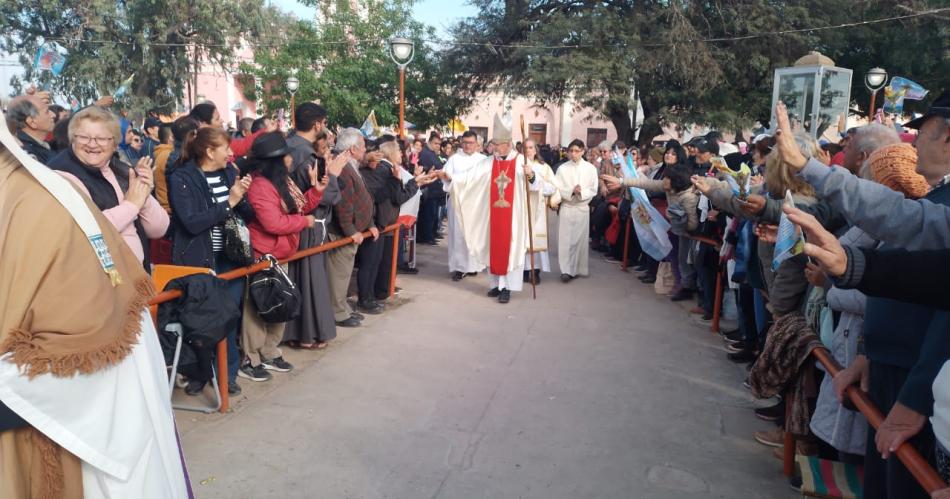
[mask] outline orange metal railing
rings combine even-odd
[[[217,351],[217,368],[218,384],[222,402],[220,412],[227,412],[229,408],[227,365],[227,352],[226,345],[223,341],[218,344]],[[347,237],[334,241],[328,242],[318,246],[299,251],[288,258],[280,260],[280,264],[298,260],[329,251],[353,243],[352,237]],[[396,268],[399,232],[401,225],[397,223],[387,226],[380,234],[380,238],[384,234],[393,232],[393,249],[392,270],[390,278],[390,296],[395,290]],[[270,263],[265,261],[246,267],[237,269],[217,275],[220,279],[231,280],[246,277],[269,267]],[[181,292],[177,290],[159,292],[149,303],[150,306],[155,305],[173,300],[181,296]],[[364,237],[371,237],[370,231],[366,231],[362,233]]]

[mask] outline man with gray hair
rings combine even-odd
[[[357,253],[357,248],[364,240],[363,231],[370,230],[374,241],[379,238],[379,231],[374,225],[374,202],[359,172],[360,163],[366,151],[364,137],[357,128],[346,128],[338,135],[334,148],[337,156],[345,156],[349,159],[337,179],[340,190],[340,199],[333,208],[333,218],[327,229],[330,241],[353,237],[353,243],[327,252],[327,269],[329,276],[330,292],[336,326],[347,327],[355,327],[359,325],[363,316],[354,312],[347,301],[347,292]],[[365,312],[373,314],[381,313],[383,306],[377,303],[374,307],[364,308]]]
[[[857,128],[843,148],[843,167],[856,175],[861,174],[863,164],[874,151],[885,146],[902,142],[899,136],[893,128],[876,123],[872,123],[863,127]]]
[[[54,127],[54,114],[49,109],[48,101],[36,95],[23,95],[15,98],[10,102],[6,114],[7,125],[11,132],[22,145],[24,150],[43,164],[47,164],[55,154],[46,142],[46,138],[52,131]]]

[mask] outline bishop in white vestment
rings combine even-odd
[[[568,151],[569,160],[559,166],[555,177],[557,186],[561,196],[558,230],[558,257],[562,281],[567,282],[578,276],[588,276],[590,213],[589,202],[597,194],[599,185],[597,168],[583,159],[584,145],[580,140],[573,140],[569,146]]]
[[[455,198],[454,204],[458,209],[457,215],[468,247],[471,260],[477,266],[488,267],[491,289],[487,295],[498,298],[499,303],[508,303],[511,291],[520,291],[523,286],[524,257],[528,248],[527,183],[537,188],[537,175],[524,166],[523,157],[512,149],[510,124],[506,126],[496,115],[493,135],[494,155],[483,160],[461,175],[451,176],[442,171],[443,180],[451,182],[450,195]]]

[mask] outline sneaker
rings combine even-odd
[[[397,274],[410,275],[414,275],[419,273],[419,270],[416,268],[411,268],[406,266],[402,266],[397,268]]]
[[[737,333],[736,335],[723,336],[724,343],[728,345],[735,344],[739,342],[744,342],[746,341],[743,335]]]
[[[802,486],[803,482],[802,478],[797,476],[789,477],[789,487],[795,492],[800,494],[802,491]]]
[[[293,365],[283,359],[283,357],[277,357],[277,358],[268,360],[261,358],[261,365],[267,370],[279,372],[288,372],[294,369]]]
[[[641,283],[648,284],[654,284],[656,281],[656,276],[654,275],[647,275],[639,279]]]
[[[505,290],[501,290],[498,297],[498,302],[504,304],[508,303],[510,300],[510,290],[506,289]]]
[[[352,312],[350,317],[358,321],[361,321],[365,319],[365,316],[357,312]]]
[[[234,396],[239,395],[243,392],[241,388],[238,384],[236,380],[234,380],[229,382],[228,387],[228,394]]]
[[[187,395],[192,396],[196,396],[202,392],[206,384],[204,381],[190,380],[187,384],[184,390]]]
[[[362,302],[357,304],[358,309],[362,312],[373,315],[379,315],[384,311],[385,307],[381,304],[377,302],[369,301],[371,302]]]
[[[608,263],[615,264],[619,264],[622,262],[621,261],[609,255],[605,257],[605,261]]]
[[[744,388],[751,391],[751,386],[748,376],[743,382],[742,384],[743,388]],[[747,365],[752,365],[752,363],[751,363]]]
[[[334,324],[339,327],[344,327],[349,328],[356,327],[360,326],[361,322],[355,317],[351,316],[343,321],[338,321]]]
[[[758,431],[753,433],[754,440],[763,445],[780,448],[784,446],[785,431],[780,428],[770,431]]]
[[[487,296],[493,298],[498,297],[501,293],[501,291],[497,288],[492,288],[487,294]]]
[[[734,343],[729,343],[724,347],[728,352],[733,353],[749,350],[750,351],[754,350],[754,345],[745,341],[741,341]]]
[[[270,373],[261,365],[253,366],[246,364],[239,369],[238,374],[241,377],[257,382],[269,381],[272,377]]]
[[[772,406],[755,409],[754,414],[760,419],[771,422],[777,421],[785,416],[785,403],[779,403]]]
[[[727,354],[727,358],[731,361],[735,363],[746,363],[755,361],[756,357],[757,357],[755,352],[751,350],[742,350],[737,352]]]
[[[647,267],[642,265],[638,265],[633,267],[633,272],[638,273],[643,273],[648,271],[650,269]]]
[[[693,296],[694,291],[690,289],[683,288],[681,289],[671,297],[671,301],[677,302],[682,301],[690,300]]]

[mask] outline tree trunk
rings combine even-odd
[[[663,133],[661,128],[654,103],[641,97],[641,108],[644,115],[644,120],[640,130],[639,141],[640,146],[650,145],[653,137]]]
[[[633,130],[630,123],[629,114],[629,110],[627,106],[616,105],[611,107],[607,115],[617,132],[617,139],[622,141],[628,145],[633,144]]]

